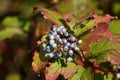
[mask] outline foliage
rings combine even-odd
[[[119,74],[120,66],[120,60],[118,60],[120,57],[120,30],[119,26],[120,22],[119,18],[120,16],[119,0],[114,1],[112,0],[99,0],[101,1],[93,0],[43,0],[32,0],[26,1],[22,0],[18,0],[14,2],[11,0],[9,1],[5,0],[1,0],[0,5],[4,6],[0,8],[0,21],[1,19],[0,28],[0,80],[120,80]],[[56,39],[61,39],[61,42]],[[66,32],[69,35],[65,35]],[[49,44],[51,40],[52,44]],[[66,43],[70,43],[69,45]],[[49,46],[49,48],[45,46]],[[118,20],[117,17],[115,17],[118,16]],[[55,29],[57,30],[52,30]]]
[[[54,25],[59,27],[59,25],[55,23],[59,22],[58,21],[62,23],[61,20],[62,19],[64,23],[62,24],[71,31],[73,31],[72,35],[73,34],[75,35],[79,38],[77,39],[82,39],[83,42],[80,46],[80,50],[83,52],[74,53],[76,58],[77,59],[79,60],[79,58],[76,56],[78,56],[84,59],[83,61],[80,59],[81,62],[83,62],[83,67],[79,65],[80,64],[76,64],[76,66],[79,66],[77,72],[75,71],[74,73],[75,68],[78,68],[73,65],[74,62],[75,64],[76,62],[77,61],[73,62],[69,62],[65,63],[63,57],[63,62],[60,61],[62,57],[60,58],[54,60],[54,59],[52,58],[50,59],[50,64],[49,62],[49,58],[47,64],[51,65],[50,66],[45,68],[46,71],[47,69],[47,73],[45,73],[46,79],[47,80],[56,80],[56,78],[60,75],[61,75],[66,79],[70,80],[74,79],[78,80],[86,80],[90,79],[92,80],[92,74],[97,74],[96,71],[98,69],[100,68],[100,73],[101,72],[105,73],[103,68],[103,71],[101,71],[101,68],[99,66],[99,64],[104,63],[102,62],[108,61],[112,64],[116,63],[114,59],[114,63],[110,58],[110,53],[108,53],[112,50],[119,50],[119,45],[117,44],[116,43],[113,37],[113,33],[111,33],[111,32],[108,27],[109,27],[109,24],[110,20],[116,18],[109,15],[108,14],[104,16],[100,16],[96,14],[95,13],[91,14],[91,18],[87,20],[87,19],[84,20],[78,23],[76,21],[74,25],[69,25],[69,23],[67,26],[63,24],[66,24],[67,24],[64,17],[59,18],[61,19],[57,19],[55,20],[54,17],[55,16],[50,15],[51,11],[45,9],[40,7],[36,7],[38,8],[35,10],[39,11],[38,10],[43,14],[44,18],[50,20]],[[95,73],[90,73],[89,70],[82,68],[87,65],[88,65],[87,67],[95,70]],[[63,64],[66,64],[66,68],[62,67]],[[54,12],[54,14],[58,14],[57,12]],[[51,59],[53,59],[54,61],[52,61],[51,63]],[[94,64],[94,62],[97,62],[97,64]],[[71,63],[73,64],[71,65],[69,65],[69,63]],[[92,65],[90,65],[86,63],[90,63]],[[58,61],[57,63],[55,60],[59,60]],[[69,69],[71,69],[72,70],[70,72]],[[104,78],[104,80],[105,80],[108,78]],[[90,75],[91,76],[86,76],[86,75]],[[111,54],[111,58],[113,58]],[[109,59],[105,59],[109,57]],[[73,71],[72,69],[73,67],[74,69]],[[118,64],[116,65],[119,65],[119,61]],[[42,50],[41,47],[40,50]],[[110,70],[106,71],[109,72],[109,71]],[[106,76],[104,75],[103,75],[104,77]],[[85,55],[84,53],[85,50]],[[42,66],[41,63],[40,65]],[[58,16],[60,15],[56,15]],[[47,41],[46,39],[45,41]],[[39,45],[41,45],[40,43]],[[43,53],[45,53],[44,51]],[[65,74],[64,72],[65,70]],[[109,75],[108,73],[107,75]],[[113,73],[112,75],[114,75]],[[54,26],[53,27],[54,29]],[[111,28],[112,30],[112,27]],[[81,56],[82,55],[84,56]],[[34,68],[33,69],[34,71]]]

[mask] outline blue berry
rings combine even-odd
[[[68,32],[66,32],[63,34],[67,37],[69,35]]]
[[[47,59],[48,57],[53,58],[54,56],[54,54],[52,53],[46,53],[45,56]]]
[[[76,42],[76,39],[73,35],[72,37],[71,35],[70,40],[74,42],[75,40]]]
[[[73,43],[69,46],[72,48],[76,47],[76,43]]]
[[[58,27],[57,30],[57,32],[60,32],[61,30],[62,29]]]
[[[57,44],[55,43],[53,43],[52,46],[53,48],[57,48]]]
[[[69,48],[70,45],[69,41],[68,43],[67,41],[66,46],[68,46]]]
[[[53,53],[49,53],[50,58],[53,58],[54,56],[54,54]]]
[[[52,32],[49,32],[48,35],[49,38],[52,34]]]
[[[48,53],[51,52],[50,46],[46,46],[44,49],[44,51]]]
[[[53,31],[57,31],[57,27],[53,27],[52,31],[53,29]]]
[[[52,45],[56,42],[53,40],[51,40],[49,41],[50,45]]]
[[[67,42],[67,41],[64,37],[62,40],[65,45]]]
[[[66,46],[64,46],[64,51],[68,51],[68,47]]]
[[[67,60],[68,61],[70,62],[73,61],[72,57],[68,57]]]
[[[57,36],[56,34],[55,39],[57,42],[60,38],[60,36],[58,35]]]
[[[63,33],[66,33],[66,29],[64,27],[62,30]]]
[[[58,27],[61,29],[62,29],[66,28],[63,26]]]
[[[62,52],[58,52],[56,53],[58,57],[61,57],[62,56]]]
[[[78,47],[74,47],[75,52],[76,51],[79,51],[79,48]]]
[[[59,38],[58,40],[60,44],[61,43],[62,45],[62,39]]]
[[[69,50],[69,52],[68,52],[71,57],[73,54],[73,50]]]
[[[52,35],[55,36],[57,35],[57,32],[52,32]]]

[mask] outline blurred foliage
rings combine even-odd
[[[65,15],[61,16],[66,18],[67,20],[66,15],[72,17],[72,19],[78,18],[76,19],[80,20],[78,22],[83,20],[84,19],[93,11],[99,14],[110,14],[114,16],[118,16],[119,19],[120,17],[120,0],[0,0],[0,6],[1,4],[0,11],[0,80],[39,80],[41,78],[43,77],[42,73],[40,73],[40,78],[39,77],[39,76],[36,76],[36,73],[31,70],[31,66],[32,58],[33,54],[32,54],[36,45],[36,42],[45,34],[50,30],[52,23],[50,21],[43,19],[42,14],[34,13],[33,12],[33,7],[37,5],[50,9],[45,11],[54,10],[60,12],[60,13]],[[120,27],[119,29],[120,20],[113,20],[110,24],[109,30],[110,29],[112,33],[119,34],[120,34]],[[82,70],[78,70],[78,74],[79,72],[82,76],[83,75],[83,79],[87,78],[85,77],[87,76],[83,74],[85,73],[90,74],[86,72],[83,73],[84,69],[80,67],[78,67]],[[112,76],[111,75],[109,76],[105,76],[103,80],[112,80]],[[76,72],[76,75],[73,75],[70,79],[70,80],[74,80],[73,78],[76,76],[78,77]],[[51,13],[49,14],[54,16],[54,12],[49,12]],[[72,25],[72,27],[74,22],[72,23],[68,23],[68,25]],[[95,76],[97,76],[101,77],[102,74],[99,74]],[[59,17],[54,17],[56,21]],[[98,44],[94,45],[92,46],[94,47],[98,46],[96,45]],[[88,23],[88,28],[91,28]],[[78,33],[75,34],[81,34],[82,32]],[[49,19],[51,19],[48,15]],[[98,52],[94,52],[95,54]],[[99,80],[97,79],[95,78],[95,80]],[[87,30],[85,29],[84,29],[85,31]]]

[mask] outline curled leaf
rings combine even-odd
[[[39,54],[36,50],[34,53],[32,65],[33,72],[34,70],[36,73],[44,69],[46,65],[46,62],[44,62],[40,59]]]
[[[63,16],[59,13],[55,11],[49,10],[45,8],[39,6],[35,6],[37,7],[34,7],[34,11],[37,11],[42,12],[40,13],[44,15],[42,16],[46,19],[51,20],[49,21],[54,22],[52,23],[58,26],[62,25],[61,21],[63,18]]]

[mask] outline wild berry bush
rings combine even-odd
[[[119,80],[120,78],[120,59],[119,61],[120,55],[120,26],[119,28],[120,22],[119,18],[120,16],[120,0],[0,0],[0,6],[1,4],[0,11],[0,80]]]
[[[117,18],[108,14],[104,15],[99,15],[95,13],[90,13],[86,18],[80,19],[76,18],[73,14],[65,14],[64,16],[58,12],[57,12],[50,10],[38,6],[34,8],[35,12],[41,12],[38,14],[42,14],[44,18],[52,22],[51,29],[44,35],[42,37],[37,43],[37,47],[34,53],[32,65],[33,70],[40,75],[44,74],[44,76],[40,77],[41,79],[50,80],[119,80],[120,76],[119,69],[120,71],[120,60],[118,60],[120,56],[119,50],[120,48],[119,39],[120,35],[113,32],[114,27],[110,27],[109,25],[111,20]]]

